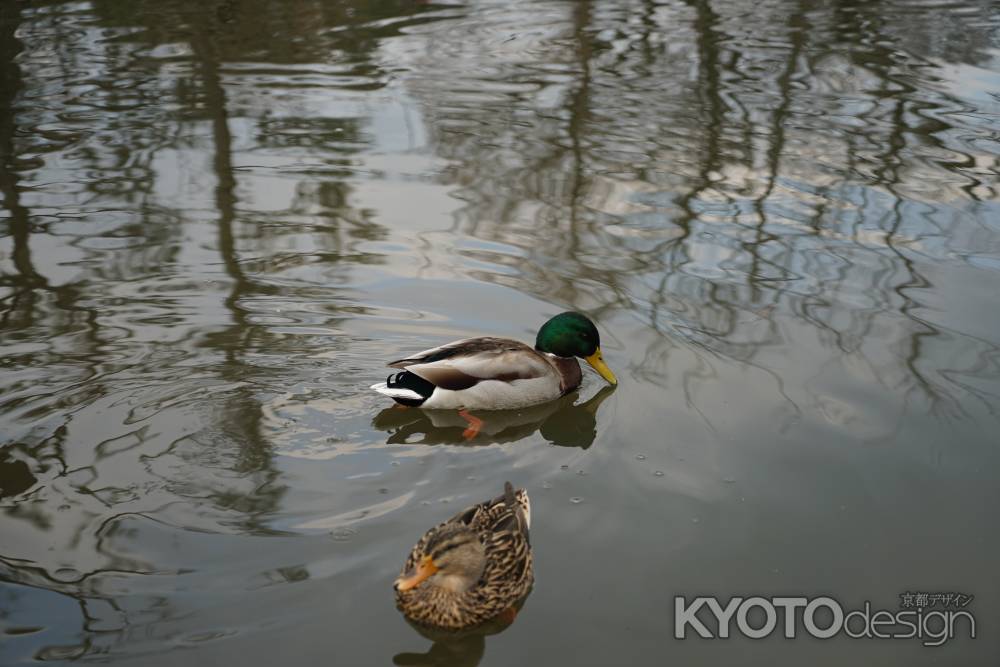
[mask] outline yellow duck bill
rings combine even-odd
[[[614,386],[618,384],[617,378],[604,361],[599,347],[593,354],[584,358],[587,363],[595,370],[610,384]]]

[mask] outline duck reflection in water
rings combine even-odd
[[[478,411],[469,414],[481,423],[473,437],[468,437],[469,415],[464,416],[455,410],[429,410],[396,406],[384,409],[371,422],[376,429],[388,432],[387,444],[459,444],[484,445],[518,441],[538,431],[551,444],[588,449],[596,437],[596,416],[601,403],[616,390],[616,385],[606,385],[587,401],[577,404],[579,393],[573,392],[557,400],[516,410]]]
[[[486,637],[503,632],[513,624],[516,614],[504,614],[481,626],[461,633],[449,633],[442,631],[436,631],[408,621],[411,626],[420,634],[434,643],[425,653],[413,652],[403,652],[393,656],[393,664],[402,666],[423,667],[477,667],[484,656],[486,645]],[[526,595],[515,607],[519,611],[527,598]]]

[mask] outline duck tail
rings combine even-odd
[[[525,530],[530,529],[531,515],[530,501],[526,489],[520,489],[515,490],[511,482],[505,482],[504,497],[506,505],[523,518],[523,522]]]
[[[433,392],[435,388],[433,384],[408,371],[403,371],[394,375],[390,375],[385,382],[373,384],[370,388],[377,392],[390,397],[400,404],[411,406],[421,406]]]

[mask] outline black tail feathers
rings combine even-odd
[[[407,371],[402,371],[387,378],[386,382],[387,388],[402,388],[410,390],[421,396],[420,400],[394,397],[394,400],[401,404],[411,406],[420,406],[432,394],[435,389],[435,385],[411,372]]]

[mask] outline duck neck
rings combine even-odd
[[[548,360],[555,366],[561,377],[561,393],[565,394],[575,389],[581,384],[582,378],[582,372],[579,364],[575,357],[561,357],[547,353]]]

